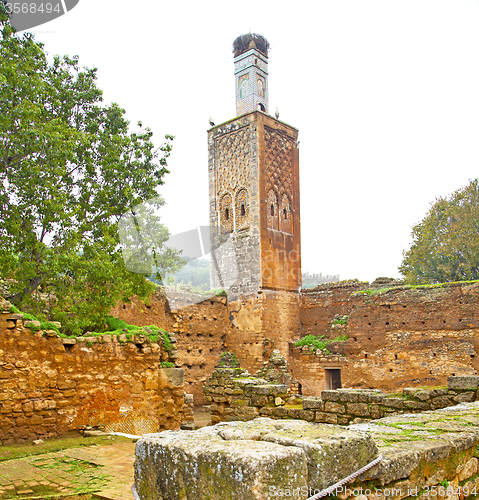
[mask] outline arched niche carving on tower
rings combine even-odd
[[[278,197],[274,191],[271,188],[268,192],[266,212],[267,214],[267,228],[275,230],[279,230],[279,208]]]
[[[281,203],[279,216],[280,222],[280,231],[292,234],[293,232],[293,219],[292,214],[290,197],[287,193],[283,193],[281,197]]]
[[[234,226],[234,217],[232,200],[232,196],[228,193],[222,196],[220,200],[220,207],[219,205],[220,213],[220,219],[221,233],[229,233],[233,232]]]
[[[250,211],[249,198],[247,190],[243,188],[237,191],[235,198],[235,230],[240,231],[249,228],[250,224]]]

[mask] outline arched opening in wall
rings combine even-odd
[[[231,233],[233,230],[233,226],[232,207],[232,197],[230,194],[226,194],[221,197],[219,211],[220,215],[220,219],[221,233]]]
[[[325,390],[333,390],[341,388],[341,369],[325,369]]]
[[[261,103],[258,103],[258,110],[265,112],[266,110],[265,106]]]
[[[279,230],[279,217],[278,202],[278,198],[276,194],[273,189],[270,189],[268,193],[267,202],[267,209],[266,213],[267,217],[267,228],[275,230]]]
[[[242,188],[236,194],[235,199],[235,203],[236,231],[239,231],[248,229],[250,224],[250,219],[249,198],[248,193],[246,189]]]
[[[291,198],[289,193],[283,193],[281,197],[281,213],[280,230],[287,233],[292,234],[293,230],[292,222],[293,222],[291,207]]]

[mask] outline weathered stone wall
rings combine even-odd
[[[292,395],[287,385],[269,382],[265,380],[249,376],[248,372],[240,368],[217,368],[203,389],[207,400],[211,404],[210,408],[212,424],[223,421],[246,421],[261,416],[277,418],[299,419],[314,422],[346,425],[352,423],[385,417],[393,414],[416,413],[453,406],[459,403],[479,400],[479,376],[461,377],[448,377],[448,387],[432,388],[405,388],[402,393],[386,394],[379,390],[359,389],[322,390],[321,396],[304,398]]]
[[[198,297],[184,293],[178,293],[178,297],[169,303],[166,297],[159,292],[151,297],[149,307],[135,299],[129,304],[119,304],[111,313],[126,321],[140,326],[154,324],[173,333],[177,341],[176,346],[178,351],[177,366],[183,368],[185,373],[185,391],[194,395],[195,406],[205,403],[202,387],[209,377],[220,359],[221,353],[228,350],[234,352],[243,367],[252,372],[259,370],[264,364],[263,342],[267,339],[273,342],[274,346],[287,356],[289,351],[289,341],[293,338],[298,338],[300,329],[299,312],[299,294],[290,292],[266,290],[254,297],[230,302],[223,296],[210,297],[198,303]]]
[[[346,357],[351,361],[343,372],[343,385],[351,387],[373,387],[392,392],[397,388],[419,385],[444,385],[449,375],[477,375],[479,366],[479,283],[462,283],[437,287],[405,288],[400,287],[371,294],[360,293],[351,297],[352,307],[347,325],[348,340],[345,346]]]
[[[294,379],[299,383],[301,394],[309,396],[319,396],[322,391],[326,389],[326,370],[333,369],[344,370],[348,363],[347,359],[344,355],[344,342],[333,342],[328,345],[328,349],[332,354],[325,354],[323,350],[312,351],[308,346],[300,347],[296,347],[292,341],[289,345],[289,362]]]
[[[261,368],[266,361],[263,354],[263,341],[267,339],[286,357],[288,356],[290,340],[299,337],[300,326],[299,317],[299,294],[291,292],[264,290],[255,297],[228,303],[230,326],[226,336],[225,348],[235,353],[242,367],[251,372],[255,372]]]
[[[119,304],[112,310],[112,314],[132,324],[143,326],[153,324],[173,333],[177,341],[176,345],[177,353],[176,366],[184,369],[184,377],[185,391],[193,395],[195,405],[204,404],[204,396],[201,388],[212,372],[224,350],[225,338],[231,327],[228,318],[227,302],[224,296],[205,297],[205,301],[197,303],[198,297],[193,294],[178,292],[177,297],[169,292],[170,300],[162,293],[158,291],[151,297],[148,306],[134,297],[130,304]]]
[[[293,379],[300,381],[303,395],[318,395],[324,388],[324,370],[330,368],[342,368],[342,387],[365,388],[377,388],[387,392],[394,392],[399,388],[426,385],[432,386],[445,385],[449,375],[474,375],[478,373],[479,309],[478,284],[456,284],[435,288],[394,288],[390,290],[364,293],[368,285],[357,281],[321,286],[316,289],[298,294],[268,290],[247,299],[229,302],[223,297],[214,297],[203,302],[188,304],[184,293],[173,302],[171,310],[166,298],[160,294],[153,296],[148,307],[135,300],[130,304],[120,304],[113,313],[131,323],[142,325],[154,324],[173,332],[177,338],[178,355],[177,364],[185,369],[185,390],[194,395],[195,404],[204,404],[202,386],[214,370],[222,352],[227,350],[235,353],[242,366],[253,374],[265,364],[263,345],[265,340],[272,341],[291,365]],[[325,361],[322,353],[311,353],[290,348],[289,342],[307,334],[322,334],[332,339],[345,333],[350,337],[346,342],[329,344],[328,349],[335,354],[345,354],[338,364],[330,364],[331,358]],[[349,316],[346,328],[332,328],[332,320],[336,315]]]
[[[178,429],[183,418],[184,392],[182,370],[161,368],[161,361],[171,360],[163,345],[150,342],[146,336],[136,336],[128,343],[125,338],[107,335],[99,337],[81,337],[74,339],[61,339],[53,330],[33,332],[26,325],[21,314],[1,313],[0,318],[0,442],[5,443],[57,436],[82,429],[87,426],[102,427],[110,431],[120,431],[141,434],[162,429]]]
[[[369,283],[354,280],[319,285],[312,289],[302,289],[300,297],[301,299],[300,308],[301,336],[305,336],[311,334],[316,335],[321,334],[329,337],[331,321],[335,315],[349,315],[353,306],[352,294],[357,291],[364,290],[369,287]]]

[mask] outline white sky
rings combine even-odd
[[[270,43],[269,65],[270,113],[279,107],[280,119],[300,130],[301,223],[303,270],[371,281],[379,276],[397,277],[403,249],[409,248],[411,227],[423,218],[435,197],[445,196],[479,175],[479,0],[364,0],[234,1],[82,0],[69,14],[32,30],[50,54],[79,55],[81,65],[98,68],[99,84],[106,102],[119,102],[134,125],[139,120],[152,129],[159,144],[165,132],[176,136],[162,193],[167,203],[163,210],[164,220],[173,233],[208,224],[207,128],[210,114],[217,124],[235,117],[234,77],[231,44],[238,35],[251,31],[264,35]]]

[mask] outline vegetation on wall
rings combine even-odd
[[[311,334],[306,336],[295,342],[296,347],[308,346],[312,351],[318,350],[318,349],[322,351],[326,354],[330,354],[330,352],[326,346],[332,342],[343,342],[348,339],[348,335],[339,336],[334,339],[326,339],[324,335],[315,336]]]
[[[399,269],[409,284],[440,283],[454,281],[475,280],[479,279],[479,180],[475,179],[467,185],[448,196],[439,198],[433,203],[425,218],[412,229],[413,242],[409,250],[404,253],[403,261]]]
[[[32,34],[17,34],[10,24],[7,15],[0,10],[0,276],[9,280],[10,292],[5,298],[16,306],[29,311],[42,320],[59,320],[66,332],[77,335],[92,329],[100,331],[104,328],[106,315],[117,301],[129,301],[133,294],[147,300],[155,286],[145,278],[152,272],[145,269],[142,274],[128,270],[123,259],[118,232],[118,223],[121,217],[143,202],[153,200],[154,209],[163,204],[156,191],[168,171],[166,160],[170,153],[172,136],[166,136],[166,142],[159,146],[152,142],[153,131],[141,124],[132,132],[124,110],[116,103],[107,105],[102,102],[102,92],[97,86],[96,69],[80,68],[78,57],[55,56],[50,63],[42,44],[35,41]],[[148,222],[154,245],[160,246],[169,234],[154,215]],[[161,267],[174,270],[182,263],[177,255],[167,255]]]

